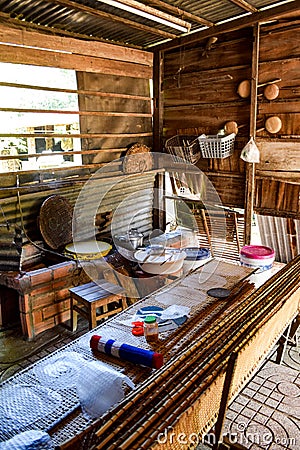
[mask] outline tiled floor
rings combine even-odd
[[[248,449],[274,449],[278,450],[287,448],[295,450],[300,448],[300,371],[269,361],[265,365],[230,406],[227,413],[227,420],[225,426],[225,431],[228,435],[229,441],[234,441],[242,445]]]
[[[300,449],[300,367],[299,346],[289,344],[286,349],[283,361],[281,365],[276,364],[274,354],[264,365],[229,407],[226,417],[225,430],[228,442],[236,442],[247,449],[256,450],[260,449],[269,450],[280,450],[287,449],[296,450]]]
[[[277,353],[274,351],[257,373],[232,403],[227,410],[223,436],[224,448],[255,450],[300,450],[300,356],[299,333],[298,338],[288,342],[280,365],[275,363]],[[197,450],[211,450],[212,445],[208,445],[204,442],[197,446]],[[209,434],[212,443],[213,430]]]

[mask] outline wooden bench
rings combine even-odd
[[[78,313],[89,321],[89,329],[91,330],[97,326],[97,321],[115,314],[121,311],[127,307],[125,292],[124,288],[101,279],[97,283],[91,282],[69,289],[71,301],[70,310],[71,308],[71,328],[74,332],[77,328],[77,317]]]

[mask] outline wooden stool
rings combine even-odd
[[[127,307],[126,301],[125,290],[121,287],[101,279],[98,284],[94,282],[90,282],[86,284],[69,289],[71,301],[70,311],[71,309],[71,328],[74,332],[77,328],[77,315],[79,314],[89,321],[89,329],[91,330],[97,326],[97,320],[108,317],[121,311]],[[111,304],[115,308],[109,311],[107,306]],[[97,308],[101,308],[101,313],[97,313]]]

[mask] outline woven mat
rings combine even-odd
[[[72,226],[73,208],[69,201],[64,197],[57,195],[52,195],[45,200],[40,208],[39,227],[43,238],[50,248],[56,250],[63,247],[71,242],[72,242]]]

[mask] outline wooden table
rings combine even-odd
[[[47,411],[46,403],[44,416],[33,422],[34,427],[49,431],[54,443],[62,449],[88,448],[111,449],[115,448],[130,449],[172,449],[186,448],[180,441],[180,437],[187,439],[192,436],[202,437],[215,422],[219,408],[227,363],[233,351],[238,353],[231,399],[237,394],[255,372],[289,324],[297,316],[300,297],[300,257],[298,257],[257,288],[243,280],[251,274],[249,269],[214,259],[187,276],[155,292],[67,346],[9,379],[0,386],[0,398],[4,398],[5,389],[20,383],[32,383],[34,387],[49,388],[46,368],[58,359],[70,357],[70,352],[87,361],[100,360],[115,365],[133,380],[136,386],[120,403],[94,422],[86,420],[82,415],[76,392],[76,376],[70,377],[69,384],[63,389],[52,382],[51,389],[61,396],[62,400],[56,410]],[[133,336],[130,329],[124,323],[132,318],[133,314],[143,306],[160,306],[165,308],[173,303],[190,307],[190,315],[186,323],[176,330],[161,334],[159,344],[153,349],[164,354],[164,366],[157,370],[131,364],[90,350],[89,342],[92,334],[100,334],[105,338],[110,338],[147,349],[151,348],[144,338]],[[234,290],[228,299],[218,300],[208,296],[206,291],[212,287],[223,287]],[[1,438],[8,437],[2,431]]]

